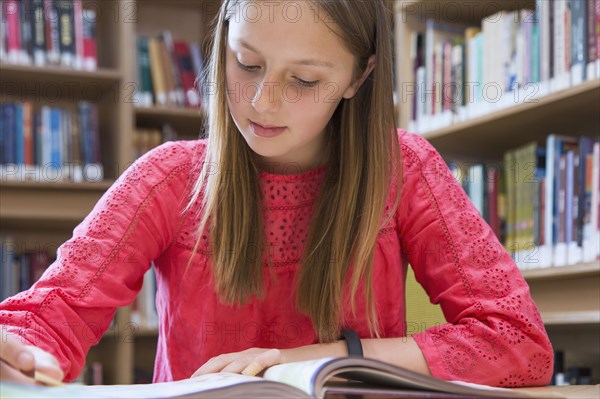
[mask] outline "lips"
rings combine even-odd
[[[263,125],[250,120],[250,125],[253,132],[256,136],[267,138],[274,137],[279,135],[285,131],[286,127],[284,126],[276,126],[267,124]]]
[[[266,129],[283,128],[286,126],[279,126],[268,124],[261,123],[257,122],[251,120],[251,122],[257,125]]]

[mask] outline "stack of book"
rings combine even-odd
[[[415,86],[413,91],[411,119],[409,130],[422,133],[430,131],[515,105],[533,101],[552,92],[562,90],[585,81],[600,78],[600,0],[537,0],[535,10],[500,11],[483,19],[480,26],[470,26],[427,20],[425,32],[413,32],[411,38],[411,55]]]
[[[166,106],[198,108],[201,104],[201,95],[200,88],[196,82],[196,78],[202,75],[203,59],[200,45],[180,40],[174,40],[169,31],[165,31],[157,37],[150,37],[138,36],[137,41],[137,58],[138,62],[137,75],[137,84],[139,89],[136,94],[136,104],[140,106]]]
[[[83,8],[81,1],[63,0],[3,0],[0,9],[0,62],[28,65],[45,66],[63,66],[80,70],[96,70],[97,66],[96,33],[96,21],[97,13],[95,8]]]

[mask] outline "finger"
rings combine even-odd
[[[255,361],[253,361],[247,365],[241,372],[241,374],[251,376],[255,376],[261,372],[265,367],[263,366],[259,363]]]
[[[35,362],[34,357],[30,350],[16,338],[12,335],[2,330],[2,343],[0,346],[0,358],[9,365],[16,369],[26,371],[33,370]]]
[[[219,372],[220,371],[234,360],[233,355],[235,354],[225,354],[214,357],[209,360],[198,369],[191,377],[195,377],[206,374]]]
[[[236,360],[225,367],[221,370],[220,371],[220,372],[224,372],[239,373],[248,365],[247,361],[240,360]]]
[[[249,375],[256,375],[260,373],[264,369],[273,365],[280,363],[281,359],[281,352],[277,349],[273,349],[260,353],[243,371],[242,369],[242,374]]]
[[[35,384],[35,380],[32,378],[27,376],[20,371],[14,368],[4,361],[0,361],[0,380],[5,381],[10,381],[27,384],[31,384],[31,385]]]

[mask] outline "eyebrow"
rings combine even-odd
[[[313,59],[305,59],[303,60],[296,60],[292,61],[292,64],[297,65],[302,65],[313,66],[333,68],[334,64],[328,61]],[[242,39],[233,39],[236,41],[242,46],[258,54],[261,54],[257,49]]]

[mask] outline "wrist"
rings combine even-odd
[[[330,343],[315,344],[293,348],[285,349],[281,349],[281,363],[286,363],[310,360],[329,357],[343,357],[347,355],[347,350],[345,341],[341,340]]]
[[[348,356],[363,357],[363,349],[360,337],[358,335],[354,330],[350,329],[345,329],[341,331],[341,339],[345,341],[347,349]]]

